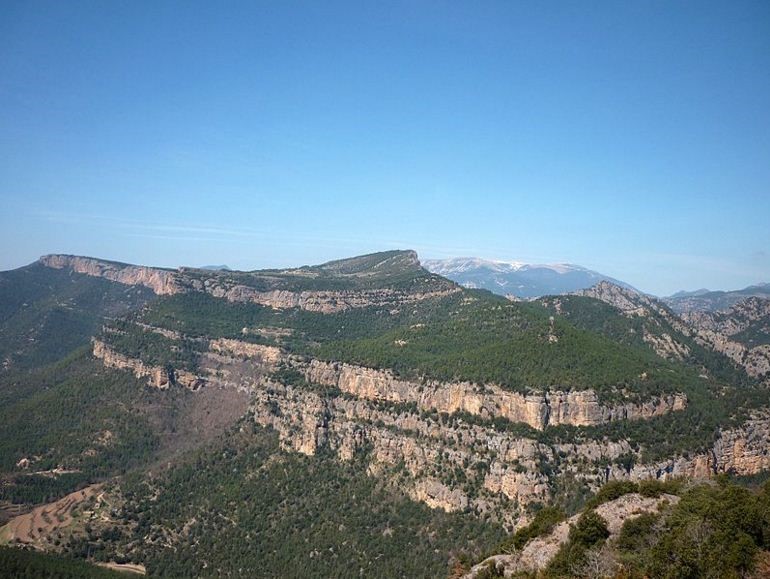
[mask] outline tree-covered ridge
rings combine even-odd
[[[0,547],[0,575],[7,578],[24,579],[126,579],[127,574],[99,567],[92,564],[67,557],[41,553],[36,551],[4,547]]]
[[[482,291],[467,291],[424,301],[394,310],[375,307],[353,309],[329,314],[293,309],[279,310],[255,304],[231,303],[199,292],[160,298],[120,327],[120,331],[105,337],[117,350],[155,364],[195,370],[196,358],[207,338],[225,337],[278,346],[288,353],[391,370],[400,376],[419,381],[426,378],[494,383],[523,392],[548,389],[595,389],[604,401],[645,400],[667,393],[684,392],[689,399],[685,410],[643,421],[613,423],[590,427],[549,427],[545,433],[533,433],[503,419],[487,420],[464,415],[466,420],[506,432],[517,432],[550,444],[597,440],[628,441],[647,461],[660,460],[686,452],[704,452],[716,441],[722,428],[735,427],[748,417],[748,410],[768,404],[767,390],[743,382],[745,378],[725,357],[706,350],[690,339],[688,343],[697,356],[688,361],[664,360],[642,339],[647,319],[626,316],[600,300],[579,296],[559,296],[560,312],[555,312],[553,302],[515,303]],[[190,340],[172,341],[133,322],[169,329],[187,336]],[[281,331],[266,335],[255,333],[262,327]],[[664,333],[676,331],[664,321],[659,326]],[[623,462],[628,469],[639,457]],[[549,465],[558,472],[559,464]]]
[[[540,302],[554,315],[563,317],[579,328],[603,335],[614,341],[630,346],[656,352],[648,336],[662,337],[669,336],[678,344],[684,347],[685,354],[678,358],[685,364],[720,381],[736,385],[747,384],[750,380],[743,369],[739,367],[726,356],[702,345],[691,335],[687,335],[671,325],[670,318],[648,310],[645,315],[623,315],[612,305],[590,297],[570,295],[541,298]],[[667,311],[667,305],[659,303],[660,309]],[[671,316],[675,315],[671,312],[667,312]]]
[[[314,291],[351,291],[394,290],[411,293],[446,290],[456,288],[456,284],[421,267],[414,251],[395,250],[333,261],[319,265],[285,269],[273,269],[246,271],[217,271],[181,268],[179,274],[181,285],[195,289],[198,284],[209,285],[213,284],[242,285],[258,291],[284,290],[293,292]]]
[[[11,373],[0,379],[0,501],[33,504],[54,500],[86,484],[96,482],[142,468],[161,457],[168,457],[219,435],[222,430],[245,412],[248,402],[246,394],[218,389],[196,394],[178,387],[163,391],[151,388],[128,372],[106,368],[84,348],[57,363],[35,371]]]
[[[145,563],[150,574],[178,577],[241,575],[255,577],[443,577],[463,552],[473,558],[501,540],[502,530],[471,515],[445,513],[412,501],[368,474],[365,457],[344,464],[330,456],[309,457],[280,452],[275,433],[245,424],[241,430],[228,436],[220,444],[197,453],[162,475],[144,480],[133,479],[121,487],[127,502],[120,517],[137,523],[132,529],[124,529],[116,547],[130,545],[130,558]]]
[[[126,319],[119,319],[111,322],[98,337],[113,349],[131,358],[140,359],[146,364],[166,368],[185,369],[193,371],[197,371],[199,354],[207,349],[207,341],[186,338],[173,339]]]
[[[482,298],[462,305],[441,319],[415,326],[402,326],[376,337],[358,340],[344,339],[323,344],[317,351],[320,357],[380,368],[391,368],[401,375],[415,378],[423,376],[447,381],[464,380],[480,383],[496,383],[507,389],[523,392],[548,390],[593,389],[605,397],[647,398],[651,396],[683,390],[685,382],[697,387],[697,375],[677,365],[668,363],[646,350],[623,345],[595,333],[580,329],[563,319],[551,318],[545,309],[535,304],[501,303]]]
[[[564,318],[551,316],[547,309],[538,304],[512,303],[485,292],[467,290],[459,294],[424,301],[394,310],[374,307],[353,309],[330,314],[304,311],[300,309],[278,310],[254,304],[233,304],[202,294],[183,294],[160,299],[142,312],[139,318],[142,322],[199,337],[225,337],[278,345],[290,353],[390,370],[403,377],[419,380],[424,378],[498,384],[507,389],[523,392],[553,389],[594,389],[606,398],[645,399],[655,395],[705,388],[705,381],[698,377],[697,369],[662,359],[647,348],[634,343],[627,344],[586,328],[580,328]],[[268,340],[248,330],[262,327],[282,328],[288,332],[278,340]]]
[[[0,473],[5,473],[5,482],[0,489],[0,500],[23,503],[35,503],[52,500],[74,490],[80,485],[123,472],[147,461],[157,451],[159,439],[147,415],[139,410],[147,394],[142,385],[129,374],[110,372],[81,350],[55,365],[33,372],[7,376],[0,381]],[[61,475],[49,474],[54,468],[70,472]]]
[[[105,318],[123,315],[147,302],[153,295],[147,288],[128,286],[89,276],[45,267],[38,263],[19,269],[0,273],[0,372],[39,367],[54,362],[87,343],[90,337],[98,332]]]

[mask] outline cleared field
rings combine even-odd
[[[102,484],[96,484],[70,494],[52,503],[37,507],[28,513],[17,516],[10,520],[4,527],[0,528],[0,541],[7,543],[18,542],[35,545],[55,531],[71,524],[73,520],[73,511],[78,505],[97,494],[101,488]]]

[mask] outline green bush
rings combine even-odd
[[[526,526],[519,529],[502,543],[496,552],[508,552],[513,549],[519,550],[525,546],[527,542],[534,538],[546,535],[552,531],[555,526],[567,517],[562,510],[556,507],[544,507],[538,511],[532,521]]]
[[[592,509],[604,503],[609,502],[627,494],[639,492],[639,485],[633,481],[623,480],[614,480],[606,483],[592,498],[587,501],[586,506],[587,509]]]

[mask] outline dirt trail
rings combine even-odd
[[[142,575],[146,575],[146,568],[141,564],[137,564],[127,563],[123,564],[115,563],[103,563],[99,562],[101,563],[96,563],[98,566],[108,568],[113,570]]]
[[[0,531],[3,538],[9,542],[16,540],[23,543],[32,544],[48,536],[56,530],[69,525],[72,521],[72,513],[75,507],[96,494],[101,488],[102,484],[95,484],[70,494],[54,502],[34,508],[31,512],[15,517],[4,527]]]

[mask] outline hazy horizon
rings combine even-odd
[[[242,271],[247,272],[268,269],[287,269],[319,265],[329,261],[351,257],[356,257],[363,254],[354,254],[343,256],[338,256],[319,262],[295,263],[269,266],[239,267],[234,267],[227,263],[191,263],[169,264],[130,262],[124,260],[96,255],[78,254],[70,254],[85,257],[135,265],[139,265],[169,269],[175,269],[187,267],[196,268],[227,268],[234,271]],[[519,260],[506,260],[476,256],[432,257],[424,256],[417,252],[421,265],[427,261],[461,259],[481,259],[487,261],[510,264],[516,262],[529,265],[567,265],[580,266],[582,265],[565,262],[523,262]],[[706,288],[702,287],[684,288],[665,294],[657,294],[636,288],[649,294],[661,297],[667,297],[679,292],[697,291],[706,289],[710,291],[733,291],[745,289],[752,286],[766,284],[767,281],[760,280],[743,286],[726,288]],[[599,272],[611,278],[615,277],[610,273],[603,271]],[[409,250],[412,248],[392,248],[390,250]],[[43,255],[57,254],[63,252],[51,252]],[[22,267],[32,264],[35,260],[29,263],[18,266]],[[618,281],[625,282],[626,280],[619,279]]]
[[[574,263],[609,275],[657,296],[695,288],[737,289],[770,279],[770,3],[755,1],[676,4],[665,2],[531,5],[496,2],[470,5],[436,2],[286,4],[232,3],[225,8],[204,3],[4,3],[0,42],[0,271],[20,267],[47,253],[68,253],[156,266],[223,264],[239,269],[297,266],[395,248],[415,249],[422,259],[464,256],[536,263]]]

